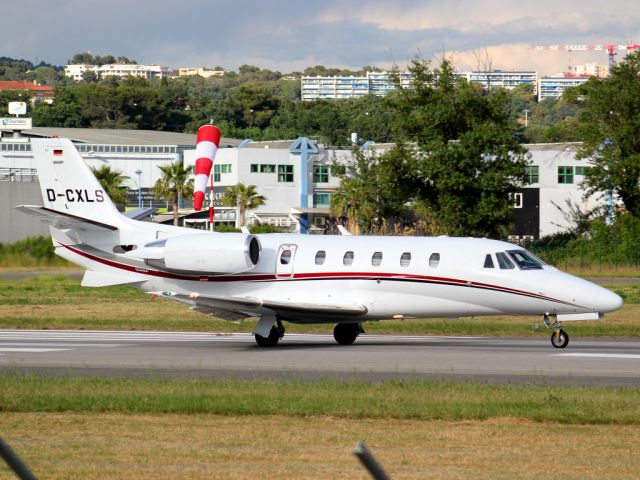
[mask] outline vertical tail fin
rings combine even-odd
[[[122,217],[71,141],[67,139],[57,138],[48,139],[32,139],[31,143],[38,175],[44,204],[46,208],[60,212],[67,215],[79,217],[97,222],[115,225],[122,223]]]

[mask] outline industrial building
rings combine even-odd
[[[291,141],[257,142],[223,139],[214,163],[214,224],[236,224],[236,207],[222,206],[221,199],[227,187],[242,183],[256,186],[258,193],[266,197],[266,204],[247,213],[247,221],[264,223],[294,231],[322,234],[331,218],[329,207],[332,195],[340,181],[332,173],[332,162],[349,162],[352,154],[349,148],[336,149],[319,145],[305,137]],[[195,163],[195,135],[148,131],[34,128],[28,136],[58,136],[72,139],[90,166],[108,165],[129,177],[129,208],[152,206],[170,210],[170,203],[152,198],[151,188],[160,175],[158,166],[181,160],[190,165]],[[603,198],[593,197],[584,198],[584,191],[580,185],[589,166],[588,160],[576,158],[578,143],[527,145],[532,163],[528,171],[530,183],[514,197],[514,224],[513,239],[537,238],[563,230],[568,223],[561,210],[569,200],[584,209],[590,209],[605,202]],[[0,144],[0,199],[3,205],[42,204],[29,137],[3,138]],[[47,234],[48,230],[30,217],[9,208],[0,210],[0,222],[11,227],[1,229],[0,242],[10,242],[34,234]],[[191,202],[184,199],[181,203],[181,223],[198,228],[209,229],[208,209],[198,212],[193,211]],[[368,152],[382,152],[391,145],[368,145]],[[155,220],[170,221],[171,215],[159,216]]]

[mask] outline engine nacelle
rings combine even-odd
[[[181,271],[188,271],[213,274],[228,274],[245,272],[255,267],[259,260],[261,248],[258,238],[254,235],[239,233],[202,233],[176,236],[148,243],[127,253],[127,256],[144,259],[148,265],[168,270]]]

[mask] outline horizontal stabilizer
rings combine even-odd
[[[128,218],[135,220],[143,220],[148,218],[157,212],[159,208],[153,207],[142,207],[131,211],[125,212],[123,215]]]
[[[41,221],[45,222],[58,229],[73,229],[90,230],[105,231],[103,230],[113,231],[118,229],[117,227],[96,221],[40,206],[26,205],[16,206],[15,209],[23,213],[38,217]]]
[[[81,284],[84,287],[97,287],[132,284],[140,283],[145,281],[144,277],[133,274],[116,274],[86,270],[83,278]]]

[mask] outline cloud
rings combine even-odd
[[[611,0],[605,4],[591,0],[558,2],[549,0],[539,0],[535,3],[461,0],[449,2],[426,0],[363,0],[337,1],[275,0],[269,1],[193,0],[181,3],[165,0],[112,1],[82,0],[61,0],[57,2],[25,0],[3,5],[3,18],[17,19],[3,24],[3,44],[0,55],[64,64],[75,53],[88,50],[96,54],[124,55],[144,63],[159,63],[171,66],[223,66],[230,69],[248,63],[285,72],[316,64],[356,68],[366,65],[390,66],[394,61],[402,65],[419,52],[427,58],[449,51],[464,64],[473,64],[474,52],[488,50],[496,67],[540,69],[549,74],[564,69],[569,59],[564,54],[534,53],[526,48],[532,44],[623,42],[630,36],[638,37],[640,7],[627,1]],[[606,62],[606,54],[572,54],[576,61]]]

